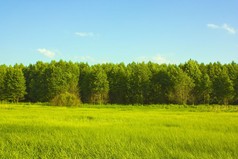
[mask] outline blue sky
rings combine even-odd
[[[179,64],[191,59],[206,63],[219,61],[222,63],[228,63],[232,61],[238,62],[238,0],[129,0],[122,0],[118,1],[106,0],[36,0],[32,1],[28,0],[2,0],[0,3],[0,64],[8,64],[22,63],[26,65],[38,61],[65,60],[70,61],[87,62],[91,64],[109,62],[117,63],[122,62],[129,63],[133,61],[139,62],[144,61],[151,61],[159,63],[174,63]]]

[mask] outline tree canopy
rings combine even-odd
[[[131,63],[127,65],[123,63],[117,64],[110,63],[93,65],[89,65],[86,63],[74,63],[61,60],[48,63],[39,61],[35,64],[30,64],[29,66],[19,65],[12,66],[0,65],[0,100],[15,102],[21,101],[30,102],[50,102],[54,99],[57,99],[63,95],[76,98],[84,103],[89,103],[100,104],[104,103],[117,104],[168,104],[172,103],[179,104],[238,104],[238,64],[234,62],[227,64],[222,64],[218,62],[206,64],[191,60],[179,65],[169,64],[159,64],[150,62],[146,63]]]

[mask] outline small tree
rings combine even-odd
[[[50,103],[52,104],[50,105],[59,106],[79,106],[80,104],[80,100],[78,96],[74,94],[67,92],[63,93],[62,93],[56,96],[52,99]]]

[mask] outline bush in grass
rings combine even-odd
[[[52,104],[50,105],[59,106],[79,106],[80,104],[80,100],[78,96],[74,94],[67,92],[63,93],[62,93],[56,96],[52,99],[50,103]]]

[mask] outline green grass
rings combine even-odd
[[[146,158],[162,159],[171,158],[178,159],[182,158],[187,159],[191,158],[206,159],[212,158],[217,159],[221,159],[238,158],[238,108],[231,106],[227,107],[223,106],[198,106],[194,107],[166,105],[154,106],[97,106],[85,105],[81,108],[52,107],[39,105],[18,105],[0,104],[0,158],[6,159],[17,158],[58,158],[81,158],[85,159],[90,158],[100,158],[104,159],[109,158],[127,159],[140,158]]]

